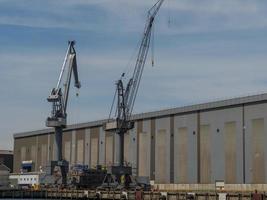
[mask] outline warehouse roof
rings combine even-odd
[[[132,118],[133,120],[146,119],[166,116],[171,115],[177,115],[187,113],[191,113],[201,111],[205,111],[215,109],[221,109],[226,107],[237,106],[245,104],[251,104],[263,102],[267,102],[267,93],[262,94],[254,95],[253,95],[242,97],[233,98],[225,100],[220,100],[212,102],[193,105],[167,109],[156,111],[137,114],[133,115]],[[94,121],[85,123],[73,124],[68,126],[65,130],[71,130],[85,128],[100,126],[108,120],[97,120],[99,121]],[[29,137],[29,136],[46,134],[54,132],[52,128],[48,129],[45,129],[27,132],[19,133],[15,133],[13,138]]]

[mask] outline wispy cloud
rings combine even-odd
[[[33,1],[19,0],[13,1],[1,1],[3,11],[0,15],[0,24],[22,25],[35,27],[50,28],[64,28],[80,30],[97,30],[113,31],[117,29],[120,31],[139,31],[144,23],[146,10],[157,1],[152,0],[146,1],[137,0],[133,1],[115,0],[116,1],[104,0],[99,1],[89,0],[91,1],[81,0],[75,1],[67,0],[63,3],[60,1],[43,1],[37,0]],[[218,0],[205,0],[201,1],[193,0],[183,0],[179,1],[167,0],[166,1],[161,12],[163,16],[159,23],[160,27],[159,30],[174,33],[196,32],[226,30],[232,30],[247,29],[251,27],[260,28],[266,27],[267,23],[266,16],[266,3],[262,1],[236,0],[235,1],[229,0],[222,1]],[[172,25],[171,29],[167,28],[167,22],[169,17],[171,17]],[[9,9],[9,13],[4,11]]]

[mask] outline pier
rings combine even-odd
[[[205,192],[162,192],[156,191],[158,192],[126,191],[112,191],[114,190],[107,191],[85,190],[0,190],[0,198],[5,199],[5,198],[16,199],[21,199],[25,198],[30,199],[101,199],[112,200],[125,199],[134,200],[140,198],[146,200],[162,200],[166,199],[171,200],[224,200],[256,200],[254,199],[262,200],[266,200],[267,196],[265,192],[260,192],[256,194],[251,192],[233,192],[229,193]]]

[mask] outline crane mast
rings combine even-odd
[[[47,99],[48,102],[52,103],[52,109],[51,116],[47,118],[46,123],[46,127],[54,127],[55,131],[55,161],[52,161],[52,169],[56,166],[60,168],[62,179],[62,183],[66,185],[66,172],[68,167],[68,163],[62,157],[62,136],[63,128],[65,128],[67,123],[67,115],[66,111],[67,109],[69,92],[72,74],[73,72],[74,78],[74,86],[79,89],[81,86],[78,76],[76,56],[76,52],[74,48],[75,42],[70,40],[69,42],[67,50],[61,70],[58,81],[56,87],[52,89],[51,93]],[[66,80],[63,85],[64,88],[62,92],[61,84],[63,80],[64,74],[67,69]]]
[[[124,164],[124,135],[126,132],[134,127],[134,122],[131,121],[131,116],[137,94],[145,64],[150,44],[152,29],[155,18],[164,0],[158,0],[156,4],[148,11],[147,21],[145,27],[142,40],[140,45],[136,62],[133,74],[129,80],[125,89],[122,79],[124,75],[116,82],[116,90],[115,94],[117,101],[115,112],[115,120],[109,119],[108,123],[105,124],[106,131],[112,131],[118,134],[120,139],[120,145],[119,154],[120,152],[119,161],[119,165],[122,167]],[[111,111],[111,113],[113,109],[113,105]]]

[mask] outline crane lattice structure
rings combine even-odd
[[[72,74],[73,72],[74,78],[74,86],[79,89],[81,86],[78,76],[76,56],[76,52],[74,47],[75,43],[74,41],[69,41],[68,49],[67,50],[61,70],[58,81],[56,87],[52,89],[51,93],[47,99],[48,102],[52,103],[52,109],[51,116],[47,118],[46,123],[46,127],[54,127],[55,131],[55,144],[56,142],[55,149],[55,161],[52,161],[52,170],[56,165],[60,168],[62,180],[62,184],[66,184],[66,175],[68,168],[68,162],[62,158],[62,136],[63,128],[65,128],[67,124],[67,109],[69,93],[70,86]],[[63,85],[64,89],[61,88],[64,75],[67,69],[66,79]]]
[[[119,135],[120,141],[120,148],[119,153],[120,151],[119,162],[120,166],[124,166],[124,134],[129,130],[134,127],[134,122],[131,121],[131,117],[136,98],[143,72],[150,44],[154,20],[164,0],[158,0],[156,4],[148,11],[147,21],[145,27],[142,40],[140,45],[136,62],[132,77],[129,80],[125,88],[122,78],[124,77],[124,73],[122,76],[116,83],[116,88],[115,97],[117,98],[117,102],[115,112],[115,122],[111,117],[113,110],[114,104],[114,100],[111,109],[108,123],[105,124],[105,129],[108,131],[113,131]]]

